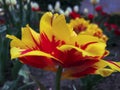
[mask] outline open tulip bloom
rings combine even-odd
[[[74,20],[70,20],[72,21],[70,23],[66,23],[65,16],[63,15],[53,14],[49,12],[46,12],[42,17],[40,23],[40,33],[35,32],[35,31],[27,25],[22,28],[21,40],[16,37],[12,35],[7,35],[8,38],[12,39],[10,44],[11,48],[10,51],[11,55],[11,59],[18,58],[21,63],[45,70],[56,72],[57,72],[58,78],[57,76],[58,84],[59,84],[60,78],[63,79],[74,79],[87,76],[87,75],[94,74],[100,75],[104,77],[110,75],[114,72],[120,71],[120,63],[108,60],[108,61],[102,59],[110,53],[106,49],[106,42],[107,38],[102,32],[98,26],[94,24],[91,24],[83,19],[78,18]],[[56,89],[59,90],[60,87],[57,85]],[[79,28],[81,30],[78,32]],[[77,31],[76,33],[76,29],[78,29]]]

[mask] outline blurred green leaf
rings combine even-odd
[[[17,60],[14,60],[13,64],[12,73],[12,78],[15,79],[17,78],[18,74],[18,73],[20,70],[23,64]]]
[[[4,62],[2,58],[3,45],[3,40],[1,36],[1,33],[0,35],[0,83],[1,85],[4,81],[5,78],[4,75],[5,77],[4,72],[4,65],[3,64]]]
[[[83,90],[94,90],[92,89],[93,87],[93,86],[97,84],[98,82],[99,84],[99,81],[103,79],[103,77],[99,75],[89,75],[85,77],[80,79],[82,81],[83,85],[83,86],[85,89]]]

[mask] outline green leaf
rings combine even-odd
[[[21,63],[17,60],[16,59],[13,63],[14,65],[12,69],[12,75],[13,79],[16,79],[18,75],[18,73],[21,68],[23,64]]]

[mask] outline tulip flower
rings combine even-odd
[[[96,8],[95,6],[95,11],[100,12],[104,11],[103,10],[102,6],[97,6]]]
[[[34,67],[40,68],[44,70],[48,70],[50,71],[57,72],[56,82],[57,82],[56,86],[56,90],[60,90],[60,78],[65,79],[73,79],[83,77],[90,74],[98,74],[102,76],[108,76],[112,73],[118,71],[120,71],[120,66],[119,62],[109,61],[104,60],[102,59],[110,53],[105,49],[106,45],[106,43],[101,40],[101,38],[95,36],[90,34],[76,34],[76,33],[73,29],[74,27],[68,23],[66,23],[65,16],[63,15],[53,14],[49,12],[46,12],[42,17],[40,23],[40,33],[36,32],[28,25],[22,29],[21,40],[16,37],[12,35],[7,35],[8,38],[12,39],[11,44],[10,42],[11,49],[10,51],[11,55],[11,59],[18,58],[19,58],[20,62],[24,64],[27,64]],[[94,31],[94,28],[92,28],[91,33],[93,29]],[[89,23],[88,26],[89,28]]]
[[[40,9],[38,3],[34,2],[32,2],[30,3],[32,11],[40,11]]]
[[[74,11],[73,11],[68,15],[73,19],[75,19],[81,17],[80,14]]]
[[[73,19],[70,21],[70,25],[74,28],[72,29],[77,33],[75,34],[80,34],[89,35],[97,37],[102,40],[106,42],[108,39],[106,35],[102,33],[104,32],[98,27],[98,25],[91,23],[87,20],[86,20],[83,18],[75,18],[77,19]]]
[[[88,14],[88,18],[89,20],[93,20],[95,16],[92,14]]]

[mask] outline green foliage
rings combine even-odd
[[[15,61],[14,61],[12,70],[11,74],[12,72],[12,78],[15,79],[17,78],[19,71],[21,68],[23,64],[17,60]]]
[[[120,25],[120,15],[116,14],[112,14],[114,15],[111,15],[109,20],[108,21],[109,23],[113,23],[118,25],[119,27]]]
[[[98,75],[89,75],[83,78],[81,78],[81,80],[83,84],[84,90],[93,90],[93,86],[95,86],[99,81],[103,79],[104,78]]]
[[[11,61],[10,52],[10,39],[6,38],[6,34],[14,35],[19,38],[21,37],[21,28],[27,24],[28,24],[33,27],[32,28],[36,29],[37,28],[38,30],[38,26],[40,15],[39,13],[31,11],[30,3],[27,4],[28,8],[26,11],[23,7],[23,3],[24,4],[22,0],[18,0],[18,3],[20,8],[17,8],[13,6],[10,10],[9,7],[10,6],[6,4],[5,0],[3,0],[4,3],[2,7],[3,7],[5,12],[5,16],[4,16],[6,21],[7,22],[3,24],[6,26],[6,29],[3,33],[3,31],[1,32],[0,30],[0,85],[4,85],[3,86],[2,90],[17,90],[19,86],[20,87],[19,90],[24,90],[28,89],[29,86],[34,84],[30,82],[29,83],[22,86],[23,85],[19,85],[24,83],[24,81],[22,81],[21,77],[24,77],[19,75],[19,70],[20,72],[21,68],[23,65],[24,64],[20,63],[18,59],[12,60]],[[43,87],[42,84],[41,86]]]

